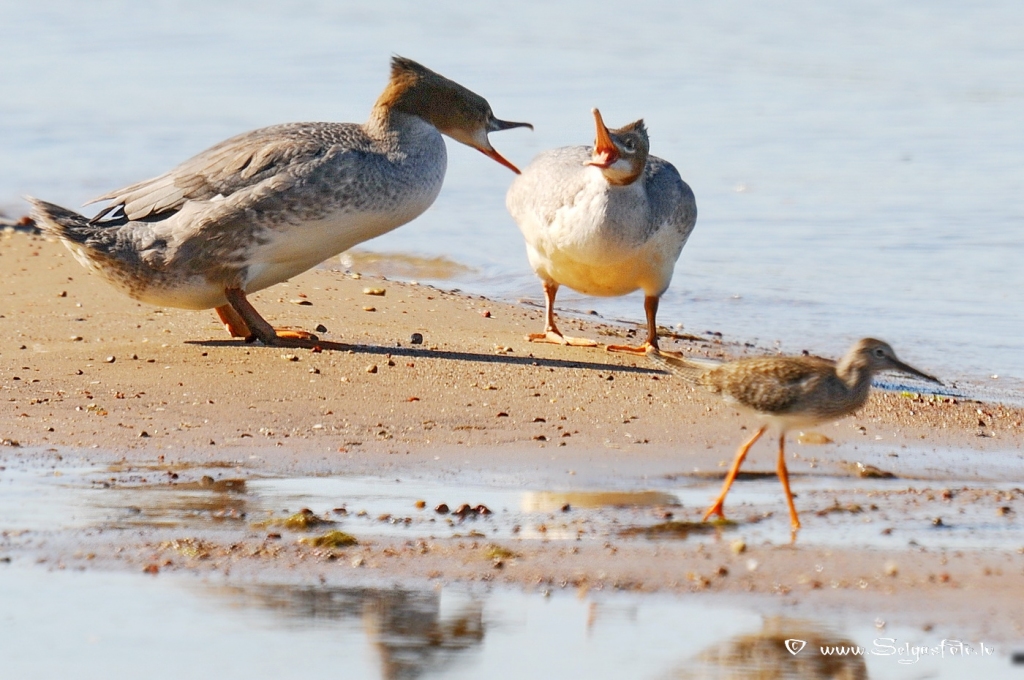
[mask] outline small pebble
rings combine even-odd
[[[324,333],[328,332],[328,329],[322,324],[318,324],[314,330],[318,333]]]
[[[424,340],[422,334],[417,332],[412,334],[410,338],[410,344],[422,344]]]
[[[371,306],[364,306],[362,311],[371,312],[375,312],[377,311],[375,307]]]
[[[365,370],[367,373],[374,374],[378,372],[378,366],[374,364],[374,365],[367,366]]]
[[[115,356],[108,356],[104,359],[105,363],[113,363],[117,360]]]
[[[421,509],[425,508],[426,504],[427,503],[423,500],[417,500],[414,505],[417,509]]]
[[[368,287],[363,289],[363,295],[380,296],[386,296],[386,289],[377,287]]]
[[[435,512],[439,514],[449,514],[450,510],[448,505],[444,503],[441,503],[435,507]]]

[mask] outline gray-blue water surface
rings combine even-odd
[[[223,138],[260,126],[294,120],[363,121],[385,80],[391,53],[413,57],[485,95],[501,118],[533,121],[537,130],[495,134],[492,141],[510,160],[524,166],[541,149],[593,140],[590,108],[598,105],[612,126],[645,117],[655,153],[673,162],[697,194],[700,217],[659,317],[696,333],[711,329],[764,346],[836,354],[864,334],[885,337],[910,363],[982,390],[1011,395],[1023,386],[1024,286],[1024,162],[1024,6],[1013,2],[855,3],[615,2],[423,3],[114,2],[51,2],[0,4],[4,51],[0,63],[0,207],[11,216],[26,210],[19,196],[30,194],[72,206],[111,188],[157,174]],[[451,142],[448,178],[437,204],[414,223],[366,245],[370,250],[449,257],[474,268],[458,287],[506,299],[541,296],[515,226],[503,208],[510,172],[473,151]],[[564,305],[620,318],[641,319],[641,298],[592,299],[563,292]]]

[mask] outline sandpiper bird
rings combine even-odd
[[[785,457],[785,435],[788,430],[799,427],[809,427],[851,415],[866,403],[873,374],[887,370],[898,371],[940,384],[939,380],[899,360],[891,347],[880,339],[864,338],[855,343],[838,362],[812,356],[776,356],[745,358],[725,363],[670,357],[651,349],[647,354],[666,369],[721,396],[725,401],[751,411],[767,422],[740,446],[717,499],[705,513],[704,520],[716,514],[724,518],[723,503],[750,448],[772,424],[780,430],[777,470],[785,494],[793,530],[801,526],[791,495]]]
[[[110,202],[92,219],[33,198],[35,222],[45,231],[61,239],[80,262],[135,299],[153,304],[190,309],[214,308],[232,336],[283,346],[312,346],[317,338],[303,331],[277,331],[248,303],[247,295],[293,277],[330,257],[414,219],[431,205],[441,190],[447,159],[442,133],[481,152],[517,173],[518,169],[491,146],[487,133],[532,125],[497,120],[485,98],[411,60],[395,56],[387,87],[377,100],[366,123],[290,123],[263,128],[228,139],[155,178],[114,191],[93,200]]]
[[[676,262],[697,218],[694,194],[669,162],[649,154],[649,138],[642,119],[615,130],[609,130],[595,107],[596,141],[593,147],[575,146],[558,148],[540,154],[510,186],[505,205],[525,237],[529,261],[542,282],[547,306],[545,332],[528,336],[533,341],[596,347],[593,341],[565,336],[557,329],[553,307],[558,288],[563,284],[584,294],[599,296],[621,296],[641,288],[644,292],[648,335],[645,345],[638,347],[611,345],[608,350],[643,353],[647,347],[658,348],[656,321],[659,298],[668,289]]]

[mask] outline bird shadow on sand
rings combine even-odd
[[[552,368],[598,370],[609,373],[665,375],[660,369],[635,366],[625,366],[604,362],[550,359],[509,355],[425,349],[400,346],[394,347],[338,343],[320,340],[317,344],[321,352],[353,352],[357,354],[426,359],[438,359],[456,361]],[[230,347],[271,352],[284,350],[315,353],[314,349],[267,346],[257,343],[247,343],[237,340],[206,340],[202,341],[185,341],[185,344],[207,347],[230,348]]]

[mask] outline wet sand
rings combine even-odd
[[[0,440],[0,466],[60,465],[110,469],[109,484],[142,488],[214,479],[338,475],[447,480],[454,490],[466,479],[523,489],[640,488],[655,480],[708,479],[706,501],[645,509],[649,522],[696,521],[738,445],[755,422],[716,399],[653,368],[640,358],[590,349],[531,344],[523,336],[542,327],[542,309],[319,268],[250,298],[271,324],[326,330],[320,338],[345,347],[318,352],[269,348],[229,339],[212,312],[159,309],[132,301],[84,270],[60,244],[10,230],[0,236]],[[847,610],[888,612],[906,625],[957,627],[1007,642],[1024,638],[1019,602],[1024,590],[1023,491],[1024,409],[965,398],[877,391],[858,415],[818,429],[832,444],[791,446],[794,487],[807,531],[828,522],[878,522],[876,533],[911,517],[927,532],[925,518],[976,512],[1004,528],[999,547],[886,547],[765,540],[736,544],[747,527],[787,524],[781,492],[752,516],[739,483],[729,497],[739,527],[682,539],[653,540],[603,528],[585,540],[507,536],[500,512],[485,531],[409,539],[364,531],[357,546],[327,550],[296,542],[296,536],[239,523],[211,528],[7,533],[0,537],[0,555],[70,568],[224,572],[239,580],[296,579],[323,582],[484,582],[526,587],[717,593],[726,598],[761,598],[766,611],[815,612]],[[668,339],[663,347],[712,358],[770,352],[701,333],[701,339]],[[632,328],[594,318],[561,320],[563,332],[619,343]],[[860,480],[860,487],[839,499],[800,487],[829,480]],[[774,469],[774,440],[755,447],[744,470],[770,472]],[[914,481],[914,491],[892,491],[864,472],[864,466]],[[576,530],[571,509],[536,522]],[[832,512],[839,501],[864,505],[863,511]],[[902,358],[915,365],[913,347],[897,347]],[[413,507],[394,508],[394,515],[417,513]]]

